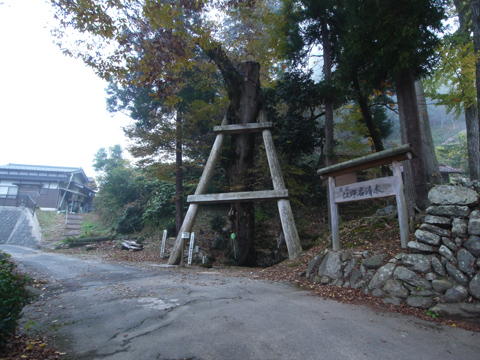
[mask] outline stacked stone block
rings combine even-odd
[[[473,317],[480,316],[480,222],[479,193],[474,189],[462,186],[453,186],[441,185],[433,188],[429,193],[429,199],[432,205],[428,209],[423,223],[415,233],[415,240],[409,242],[407,246],[410,252],[398,254],[392,259],[385,259],[382,254],[358,253],[348,251],[330,252],[318,256],[312,260],[307,271],[307,276],[318,282],[340,286],[347,286],[361,289],[366,293],[383,298],[384,302],[398,305],[404,302],[410,306],[423,309],[430,309],[430,313],[442,316]]]

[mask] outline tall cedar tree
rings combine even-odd
[[[471,0],[471,12],[473,35],[474,49],[476,57],[476,72],[475,70],[476,77],[477,109],[476,118],[472,117],[472,122],[469,131],[471,133],[472,143],[468,144],[469,152],[471,146],[473,151],[479,150],[480,137],[479,133],[480,129],[479,121],[480,123],[480,86],[477,84],[480,84],[480,61],[478,60],[480,55],[480,0]],[[480,179],[480,161],[476,161],[478,162],[469,167],[471,172],[470,176],[477,179]],[[473,139],[478,136],[477,143]],[[480,156],[477,151],[477,158],[479,160]]]
[[[411,144],[417,157],[405,163],[405,169],[409,214],[413,216],[415,207],[421,210],[427,209],[428,201],[427,195],[428,191],[425,167],[420,157],[425,156],[422,147],[419,114],[415,91],[415,80],[431,70],[436,60],[435,48],[439,43],[438,31],[442,30],[442,21],[445,17],[445,0],[406,0],[402,1],[388,0],[345,0],[341,15],[342,22],[335,23],[340,29],[337,46],[338,56],[338,72],[345,74],[358,74],[353,83],[354,88],[364,84],[374,89],[379,88],[386,83],[394,83],[396,88],[403,142]]]

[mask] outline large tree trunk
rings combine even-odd
[[[176,124],[176,156],[175,179],[176,186],[175,201],[175,209],[176,231],[177,235],[179,233],[183,220],[183,159],[182,134],[182,115],[177,111]]]
[[[410,143],[417,157],[403,163],[406,189],[406,199],[410,220],[414,217],[416,208],[421,211],[424,211],[428,205],[428,190],[424,168],[422,159],[423,153],[421,142],[419,114],[415,91],[415,82],[413,74],[409,71],[403,71],[396,79],[396,87],[402,138],[402,143]]]
[[[333,105],[333,99],[327,98],[325,102],[325,144],[323,154],[325,167],[335,164],[334,155],[334,128]],[[331,71],[331,49],[329,40],[327,23],[323,17],[320,19],[321,25],[322,39],[324,64],[323,65],[324,75],[326,84],[330,86],[332,78]]]
[[[423,160],[426,176],[427,183],[432,184],[442,184],[442,178],[440,172],[431,130],[425,96],[422,81],[417,79],[415,82],[415,88],[417,99],[420,124],[420,130],[422,149],[422,154],[421,159]]]
[[[255,62],[246,62],[238,66],[239,73],[245,75],[240,87],[239,97],[231,100],[227,117],[230,124],[243,124],[256,122],[261,105],[260,98],[260,88],[259,83],[260,65]],[[240,265],[254,265],[255,261],[254,238],[254,202],[242,202],[231,204],[230,218],[233,231],[236,235],[232,242],[233,251],[229,255]],[[253,189],[254,178],[252,172],[254,161],[255,137],[251,134],[232,135],[231,148],[231,165],[227,172],[230,185],[232,191],[249,191]]]
[[[477,111],[477,107],[474,105],[467,106],[466,104],[464,108],[466,123],[467,146],[468,148],[468,165],[470,177],[471,180],[480,180],[480,143],[479,138],[480,134],[479,121],[479,116]]]
[[[479,124],[480,114],[477,113],[480,111],[480,61],[477,60],[476,67],[477,112],[476,117],[471,119],[472,123],[466,125],[470,127],[470,130],[467,129],[467,140],[471,139],[468,147],[470,156],[470,149],[471,147],[473,152],[476,148],[478,153],[478,145],[480,137],[479,128],[480,128]],[[480,54],[480,0],[471,0],[471,6],[473,33],[475,55],[477,55],[477,59]],[[478,159],[474,165],[472,159],[472,167],[470,170],[470,179],[480,179],[480,167]],[[469,132],[472,138],[468,138],[468,134]]]
[[[255,62],[240,63],[236,69],[219,46],[206,52],[221,71],[226,87],[230,102],[227,112],[227,124],[244,124],[256,122],[261,106],[260,79],[260,64]],[[229,215],[231,222],[232,231],[235,235],[232,240],[230,255],[238,265],[253,265],[255,261],[254,236],[254,206],[253,202],[232,203]],[[230,153],[230,166],[227,172],[231,191],[235,192],[252,190],[254,181],[252,172],[254,161],[254,151],[255,139],[253,134],[232,135]]]

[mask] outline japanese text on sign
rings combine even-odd
[[[336,203],[353,201],[366,200],[366,199],[383,197],[395,195],[393,184],[393,177],[382,178],[341,186],[335,188],[335,201]]]

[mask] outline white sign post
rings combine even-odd
[[[167,230],[164,230],[163,233],[162,241],[161,246],[161,256],[162,260],[164,258],[165,250],[166,241],[167,235]]]
[[[183,266],[183,256],[184,252],[185,244],[186,239],[189,239],[190,235],[190,233],[188,232],[182,232],[181,237],[182,235],[181,252],[181,258],[180,265]]]
[[[191,265],[192,263],[193,254],[194,246],[194,234],[192,231],[190,238],[189,250],[188,265]]]

